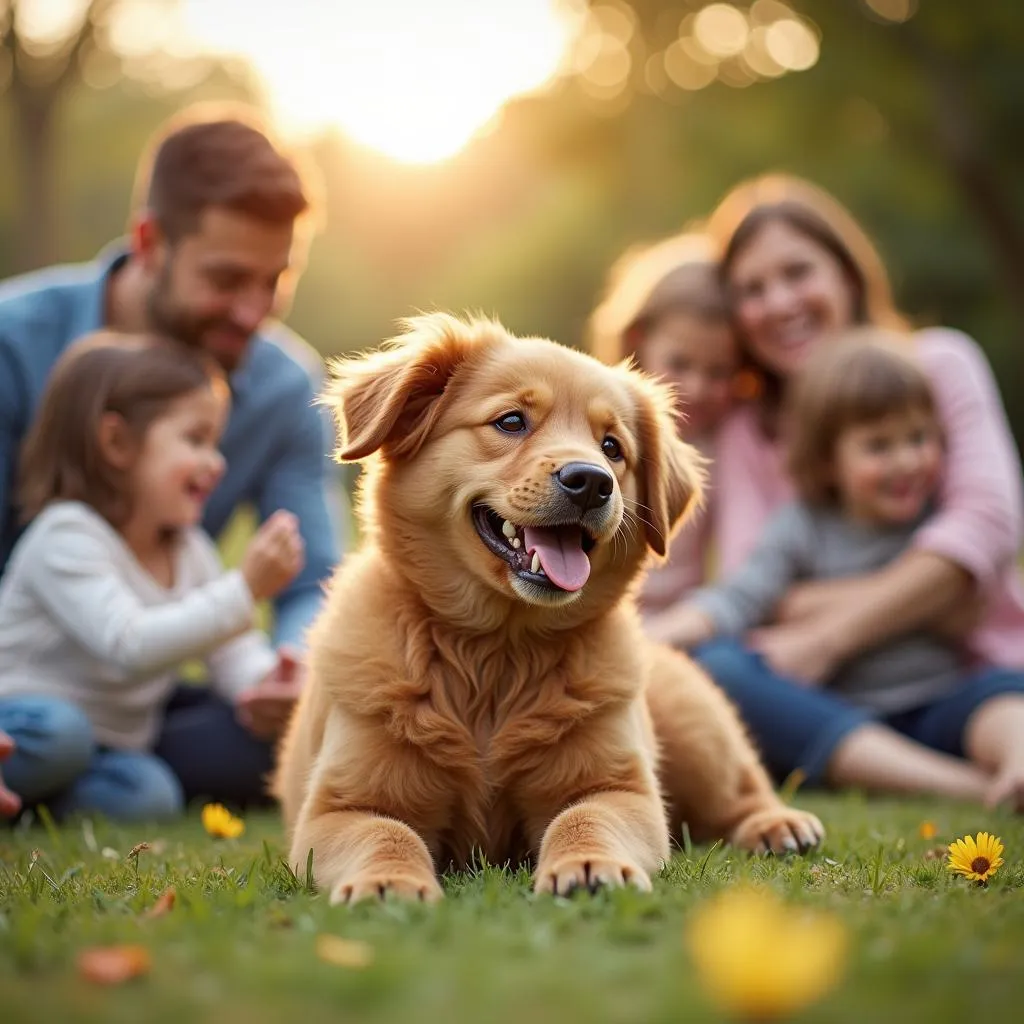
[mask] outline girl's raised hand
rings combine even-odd
[[[296,516],[292,513],[281,510],[276,512],[263,523],[249,544],[242,561],[241,571],[255,599],[262,600],[273,597],[291,582],[304,566],[304,546]]]

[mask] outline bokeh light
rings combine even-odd
[[[671,81],[681,88],[688,90],[698,90],[710,84],[717,76],[717,64],[702,62],[695,60],[685,46],[686,40],[678,40],[666,49],[664,59],[665,69]]]
[[[746,46],[742,55],[743,59],[753,72],[765,78],[775,78],[785,73],[786,67],[777,61],[769,52],[767,43],[768,27],[764,25],[755,25],[752,29]]]
[[[819,41],[806,23],[795,18],[785,18],[775,22],[767,28],[764,41],[767,52],[771,58],[787,70],[796,71],[807,70],[817,62],[820,51]]]
[[[720,57],[733,56],[742,52],[747,42],[748,25],[744,14],[732,5],[721,3],[714,3],[700,10],[694,21],[694,34],[702,46],[710,53]]]
[[[909,20],[917,10],[917,0],[864,0],[868,8],[884,20],[897,23]]]

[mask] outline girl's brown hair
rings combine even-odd
[[[835,452],[842,433],[850,428],[875,422],[889,415],[914,410],[937,415],[931,384],[922,368],[914,361],[905,333],[867,326],[849,329],[812,353],[796,378],[787,398],[785,414],[787,433],[789,468],[798,495],[811,505],[834,504],[839,500],[834,485]]]
[[[152,423],[177,399],[203,387],[226,388],[222,373],[213,361],[194,348],[160,336],[125,334],[104,330],[87,335],[72,345],[58,360],[45,387],[37,413],[22,448],[16,499],[22,521],[27,523],[52,501],[75,500],[88,504],[117,527],[130,515],[130,497],[124,472],[109,464],[100,447],[100,424],[105,413],[120,415],[138,444]]]
[[[767,224],[781,222],[813,241],[833,256],[842,267],[853,295],[854,325],[867,324],[898,330],[907,330],[907,322],[895,307],[888,275],[879,254],[866,233],[847,209],[826,191],[801,178],[783,174],[769,174],[741,183],[722,200],[708,221],[707,232],[718,246],[723,284],[728,288],[733,264]],[[764,400],[777,406],[781,400],[784,382],[768,369],[757,365],[748,351],[745,356],[762,377]]]
[[[653,244],[627,250],[610,270],[602,299],[590,317],[587,327],[587,346],[590,353],[611,366],[634,355],[653,323],[668,312],[683,312],[709,323],[727,323],[729,318],[728,304],[710,239],[697,233],[681,233]]]

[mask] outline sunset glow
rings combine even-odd
[[[484,0],[440,0],[429,4],[398,0],[376,0],[372,3],[325,3],[314,0],[295,0],[285,5],[253,4],[238,0],[186,0],[184,11],[187,31],[209,49],[247,57],[263,81],[271,107],[284,129],[302,133],[335,125],[355,140],[407,163],[432,163],[456,153],[491,120],[509,98],[539,88],[556,74],[571,39],[572,21],[557,0],[517,0],[513,3],[495,3]]]

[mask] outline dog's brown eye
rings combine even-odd
[[[612,461],[619,461],[623,457],[621,448],[618,441],[610,435],[605,437],[602,443],[602,451],[607,458]]]
[[[505,414],[494,421],[494,425],[503,432],[512,434],[524,432],[527,426],[525,418],[522,413],[514,412]]]

